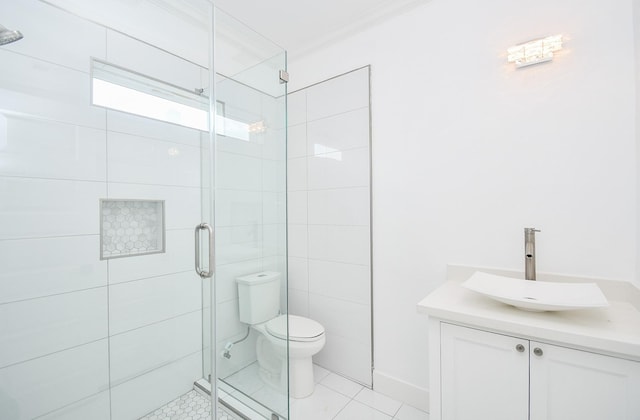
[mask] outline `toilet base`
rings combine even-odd
[[[298,399],[308,397],[314,392],[315,386],[312,358],[324,345],[325,341],[324,335],[311,347],[308,342],[304,343],[289,342],[287,351],[287,341],[279,340],[274,343],[261,334],[257,338],[256,346],[260,377],[268,385],[283,393],[287,393],[287,385],[291,397]],[[289,385],[287,382],[287,372],[289,376]],[[289,357],[287,365],[287,352]]]
[[[290,396],[297,399],[308,397],[314,392],[315,384],[313,372],[312,357],[303,357],[305,358],[289,359],[289,366],[290,390]],[[286,365],[284,370],[286,373]]]

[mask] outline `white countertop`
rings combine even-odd
[[[519,337],[582,348],[633,360],[640,361],[640,312],[633,302],[613,299],[620,299],[620,294],[607,295],[608,286],[602,288],[611,306],[606,308],[551,312],[527,312],[493,300],[485,296],[461,287],[460,275],[448,276],[455,280],[449,280],[418,303],[417,308],[418,312],[447,321],[464,324]],[[465,269],[464,273],[473,273],[476,269]],[[495,271],[478,269],[485,272]]]

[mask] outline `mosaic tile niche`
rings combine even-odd
[[[101,242],[101,259],[107,259],[165,252],[164,200],[105,199],[100,199]]]

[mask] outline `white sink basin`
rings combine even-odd
[[[523,310],[538,312],[545,311],[557,311],[605,307],[610,305],[598,286],[594,283],[561,283],[524,280],[494,275],[476,271],[462,286],[496,300],[516,307]]]

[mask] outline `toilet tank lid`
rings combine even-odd
[[[311,319],[299,316],[289,315],[289,337],[293,339],[296,338],[314,338],[322,335],[325,331],[323,326],[319,323]],[[287,315],[281,315],[267,322],[266,327],[267,331],[274,336],[279,338],[286,339],[287,337]]]
[[[245,276],[235,278],[237,282],[243,284],[257,284],[269,282],[275,280],[279,278],[280,274],[279,272],[267,271],[252,274]]]

